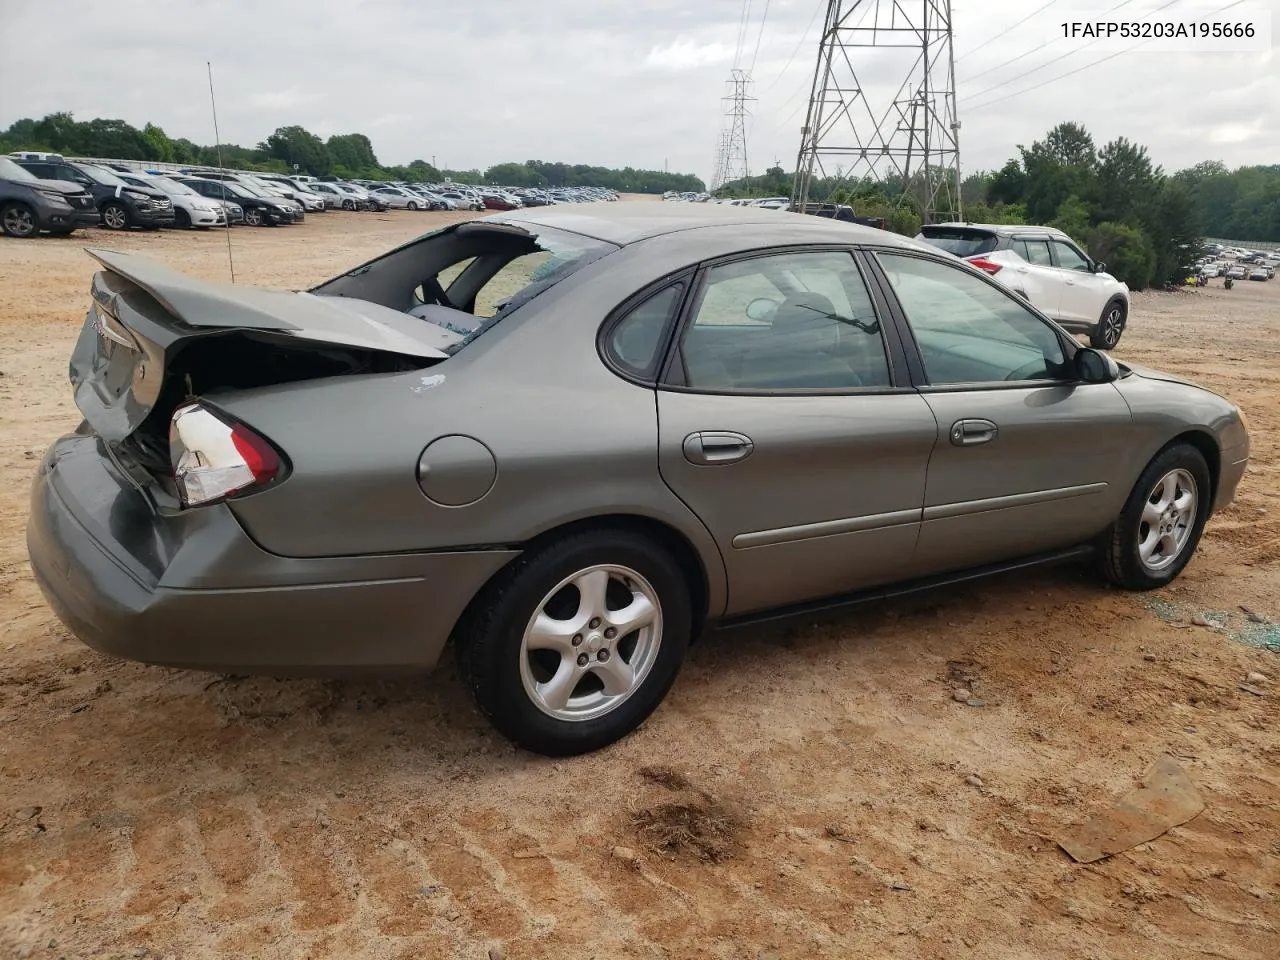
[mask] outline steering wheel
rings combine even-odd
[[[1038,359],[1027,363],[1014,370],[1004,378],[1007,381],[1016,381],[1021,380],[1036,379],[1045,372],[1045,364],[1043,359]]]

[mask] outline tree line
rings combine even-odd
[[[1122,137],[1098,147],[1086,129],[1077,123],[1061,123],[1028,147],[1017,145],[1018,154],[997,171],[980,171],[965,177],[960,188],[965,220],[972,222],[1049,225],[1064,230],[1134,290],[1180,281],[1204,236],[1250,241],[1280,241],[1280,165],[1243,167],[1232,170],[1213,160],[1169,175],[1151,161],[1146,148]],[[815,179],[810,188],[811,199],[851,203],[860,216],[885,216],[890,229],[913,237],[920,229],[918,184],[891,177],[880,180]],[[793,176],[774,166],[758,177],[725,185],[722,194],[732,196],[790,195]]]
[[[620,169],[538,161],[498,164],[483,170],[442,170],[419,158],[405,165],[383,165],[378,161],[369,137],[359,133],[333,135],[324,140],[299,125],[282,126],[253,148],[234,144],[200,145],[186,138],[171,138],[160,126],[148,122],[141,130],[123,120],[98,118],[78,122],[71,113],[59,112],[38,119],[22,118],[0,133],[0,154],[21,150],[51,151],[76,156],[213,166],[221,164],[240,169],[361,179],[436,182],[446,179],[464,183],[551,187],[593,186],[628,192],[702,191],[704,184],[697,176],[625,167]]]

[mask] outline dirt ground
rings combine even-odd
[[[93,231],[72,237],[0,245],[0,957],[335,958],[717,958],[910,957],[1275,959],[1280,936],[1280,658],[1241,607],[1280,620],[1280,281],[1139,297],[1118,356],[1189,375],[1239,402],[1251,420],[1255,455],[1236,504],[1211,522],[1198,556],[1176,584],[1152,596],[1109,591],[1085,569],[1014,576],[804,622],[705,637],[694,649],[669,700],[636,735],[596,755],[556,763],[517,752],[491,732],[468,702],[451,666],[423,680],[340,682],[223,678],[114,661],[83,648],[51,616],[29,574],[23,539],[29,479],[40,451],[76,423],[66,364],[86,306],[93,243],[142,252],[204,277],[226,277],[226,246],[220,233],[109,236]],[[293,286],[308,285],[420,232],[448,214],[315,214],[302,227],[232,231],[237,280]],[[1131,789],[1163,752],[1175,755],[1205,796],[1204,813],[1148,844],[1086,867],[1070,861],[1054,838]],[[956,683],[971,683],[979,707],[953,701]]]

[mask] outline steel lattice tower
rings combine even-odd
[[[832,177],[842,182],[881,181],[897,176],[903,184],[902,200],[913,198],[925,223],[961,218],[959,143],[960,124],[956,112],[951,0],[829,0],[793,187],[793,205],[809,202],[813,180]],[[864,76],[889,77],[887,83],[867,89],[859,79],[859,70]],[[888,95],[898,77],[903,77],[895,93]]]
[[[725,129],[722,134],[717,155],[716,172],[712,182],[712,191],[731,181],[747,178],[750,174],[747,156],[746,125],[750,112],[747,105],[756,99],[748,94],[752,82],[749,72],[735,67],[730,73],[724,103]]]

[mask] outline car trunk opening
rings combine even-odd
[[[448,356],[432,342],[441,338],[438,328],[374,305],[348,300],[339,305],[311,295],[231,287],[195,280],[140,258],[93,252],[105,268],[92,278],[92,302],[71,359],[70,376],[78,406],[89,426],[131,464],[162,480],[170,477],[169,422],[176,407],[199,397],[216,404],[219,394],[327,377],[401,372],[430,366]]]

